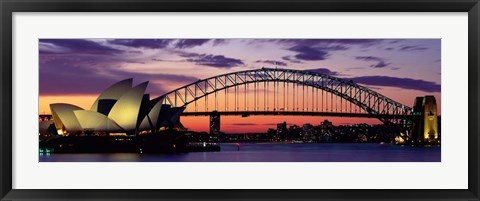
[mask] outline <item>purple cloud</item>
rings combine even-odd
[[[398,40],[394,40],[390,41],[390,44],[392,44],[400,42],[404,40],[405,39],[396,39]]]
[[[124,51],[105,46],[100,44],[93,41],[86,40],[80,39],[39,39],[39,44],[40,54],[65,54],[69,53],[82,54],[110,55],[122,53]]]
[[[373,61],[378,63],[370,66],[370,67],[379,68],[387,67],[391,63],[388,63],[382,58],[371,56],[358,56],[354,58],[358,60],[369,61]]]
[[[225,44],[229,41],[226,39],[214,39],[213,42],[214,47],[215,46]]]
[[[108,43],[112,44],[125,46],[137,48],[156,49],[160,49],[168,47],[170,44],[174,48],[181,49],[194,48],[192,47],[200,46],[212,40],[214,46],[226,43],[226,40],[222,39],[115,39],[113,40],[109,40]]]
[[[142,51],[132,50],[131,51],[127,51],[128,53],[135,54],[142,54],[143,52]]]
[[[233,58],[226,57],[222,55],[203,54],[191,53],[181,52],[180,51],[179,56],[189,58],[184,61],[191,62],[192,62],[198,65],[208,66],[212,67],[223,68],[229,68],[239,66],[244,66],[245,64],[242,60]]]
[[[143,81],[149,81],[160,80],[165,81],[168,83],[179,83],[179,85],[186,85],[194,82],[199,80],[200,79],[192,76],[178,75],[170,74],[142,73],[138,73],[123,71],[115,71],[115,70],[111,72],[117,77],[120,77],[125,79],[130,77],[135,78],[133,79],[140,82]],[[170,91],[165,90],[162,85],[152,83],[151,81],[147,90],[148,93],[158,95],[162,95]]]
[[[326,60],[330,55],[329,53],[332,51],[344,51],[350,49],[350,46],[359,45],[363,47],[367,47],[372,45],[377,44],[383,41],[382,39],[274,39],[266,41],[271,41],[287,45],[293,45],[286,49],[299,53],[293,56],[299,60],[313,61],[318,60]],[[287,57],[283,60],[291,59]]]
[[[40,95],[50,95],[73,94],[95,94],[100,93],[102,88],[108,87],[109,83],[116,83],[116,80],[109,76],[102,76],[97,73],[98,69],[89,64],[94,63],[98,66],[103,65],[100,63],[108,63],[110,62],[97,57],[77,56],[79,57],[66,57],[56,58],[52,60],[49,60],[44,63],[40,63],[39,75],[40,83],[39,91]],[[41,55],[41,58],[47,56]]]
[[[299,53],[293,56],[297,59],[304,60],[323,60],[327,59],[329,55],[329,51],[332,51],[347,50],[348,48],[344,46],[339,45],[331,46],[319,47],[315,47],[303,45],[299,45],[288,48],[288,50],[293,51]]]
[[[294,58],[301,60],[310,60],[308,61],[315,60],[325,60],[328,56],[328,52],[324,50],[320,49],[316,49],[311,47],[305,46],[295,46],[288,49],[289,50],[299,53],[293,56],[296,57]]]
[[[319,68],[315,69],[309,69],[304,71],[306,71],[322,74],[334,76],[340,75],[339,73],[334,71],[330,71],[329,69],[325,68]]]
[[[112,44],[125,46],[137,48],[156,49],[161,49],[166,47],[173,41],[175,41],[172,39],[116,39],[112,40],[109,40],[108,43]]]
[[[355,82],[361,84],[371,85],[376,86],[395,87],[399,88],[408,89],[418,90],[428,92],[441,92],[441,85],[433,82],[427,81],[408,78],[401,78],[385,76],[363,76],[361,77],[353,77],[349,79]]]
[[[274,65],[283,66],[287,66],[287,63],[281,61],[271,60],[258,60],[254,62],[257,63],[264,63]]]
[[[105,56],[89,55],[63,56],[60,57],[56,55],[47,54],[40,56],[44,62],[40,64],[39,72],[40,76],[40,95],[84,94],[99,94],[106,88],[112,84],[124,79],[132,77],[136,82],[162,80],[179,83],[186,84],[196,81],[198,78],[189,76],[166,74],[144,73],[116,70],[125,63],[132,63],[128,61],[116,60]],[[166,92],[161,85],[151,82],[147,90],[153,94],[160,95]]]
[[[380,39],[274,39],[272,40],[281,43],[293,45],[310,46],[328,46],[333,44],[350,45],[370,45],[384,41]]]
[[[285,56],[283,57],[282,58],[282,59],[288,61],[292,63],[304,63],[302,61],[291,58],[291,56]]]
[[[177,41],[174,46],[177,48],[182,49],[191,48],[197,46],[201,46],[211,40],[209,39],[181,39]]]
[[[184,57],[198,57],[202,56],[202,54],[187,52],[179,51],[175,51],[175,54],[176,52],[179,56]]]
[[[404,46],[398,50],[405,51],[420,51],[427,50],[428,48],[417,46]]]

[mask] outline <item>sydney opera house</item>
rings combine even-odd
[[[132,78],[117,83],[104,90],[95,101],[89,110],[86,110],[74,105],[63,103],[50,104],[51,113],[53,118],[53,123],[58,135],[70,136],[89,134],[119,135],[117,134],[135,135],[143,133],[154,133],[166,127],[172,127],[178,125],[180,116],[185,107],[171,107],[171,105],[163,104],[163,97],[159,97],[152,99],[145,92],[148,82],[145,82],[133,87]],[[43,130],[40,124],[40,130]]]

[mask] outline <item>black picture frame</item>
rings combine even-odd
[[[0,197],[4,200],[178,200],[327,200],[479,200],[479,146],[478,127],[480,123],[478,117],[479,110],[478,106],[479,94],[478,81],[479,75],[479,14],[480,8],[478,0],[365,0],[263,0],[248,1],[244,0],[143,0],[137,1],[129,0],[0,0],[1,18],[1,50],[0,59],[1,63],[0,74],[1,78],[0,87],[1,100],[0,109],[0,147],[1,151],[0,162],[1,168],[0,177],[1,181]],[[468,147],[468,189],[462,190],[441,189],[433,190],[302,190],[163,190],[36,190],[12,189],[12,59],[12,13],[17,12],[174,12],[180,12],[468,12]]]

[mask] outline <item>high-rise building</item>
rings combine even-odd
[[[287,126],[285,121],[282,123],[278,123],[277,126],[277,135],[279,136],[286,137],[287,135]]]
[[[303,139],[306,140],[313,140],[315,132],[314,126],[308,123],[307,123],[302,126],[302,131]]]
[[[210,135],[219,135],[220,133],[220,116],[217,111],[213,111],[211,115],[210,113]]]

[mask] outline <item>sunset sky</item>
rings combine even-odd
[[[105,89],[116,82],[132,77],[135,85],[145,81],[150,81],[147,91],[152,98],[166,93],[174,89],[208,77],[231,72],[271,67],[313,71],[351,80],[361,85],[365,86],[407,106],[413,106],[415,96],[435,95],[437,101],[438,113],[441,114],[441,75],[441,39],[435,39],[39,39],[40,90],[39,114],[50,114],[49,103],[70,103],[89,110],[97,96]],[[381,123],[374,119],[350,118],[283,116],[252,116],[245,118],[233,116],[222,117],[222,132],[264,132],[269,128],[275,128],[277,123],[285,121],[289,124],[302,125],[306,123],[317,125],[326,118],[336,125],[358,123]],[[189,129],[199,131],[208,131],[208,117],[182,117],[182,123]]]

